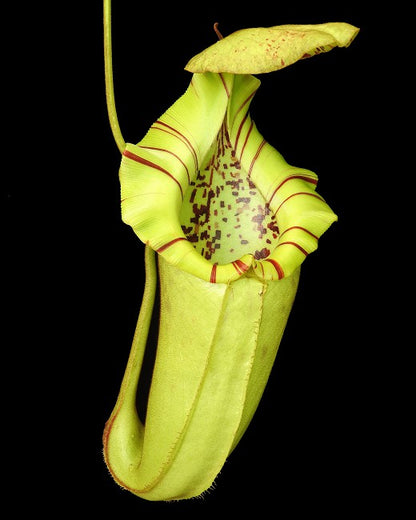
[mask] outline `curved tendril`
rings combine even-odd
[[[113,70],[112,63],[112,46],[111,23],[111,0],[104,0],[103,10],[104,20],[104,53],[105,75],[105,84],[107,108],[112,133],[120,153],[124,152],[125,142],[122,134],[120,128],[116,110],[114,92]]]

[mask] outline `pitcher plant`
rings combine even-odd
[[[314,172],[290,165],[261,135],[249,113],[250,104],[261,83],[254,75],[278,70],[298,61],[351,43],[360,30],[346,23],[328,23],[313,25],[285,25],[241,30],[224,37],[216,30],[219,40],[189,61],[185,69],[192,74],[188,89],[150,128],[139,144],[125,143],[119,127],[115,106],[112,69],[110,0],[104,0],[105,58],[107,103],[111,128],[121,155],[120,178],[122,219],[145,245],[145,288],[137,326],[118,398],[103,435],[105,461],[115,481],[122,487],[147,500],[179,500],[198,496],[210,487],[247,428],[263,394],[296,295],[301,263],[318,247],[318,240],[337,217],[316,189],[318,178]],[[153,308],[157,276],[160,284],[160,319],[156,355],[144,423],[140,420],[136,407],[136,396]]]

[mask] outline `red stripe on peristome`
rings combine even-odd
[[[189,184],[191,182],[189,173],[188,168],[184,162],[178,155],[171,151],[167,149],[155,147],[145,146],[139,145],[140,148],[145,149],[158,151],[165,152],[173,156],[181,163],[185,170],[187,175],[188,181]]]
[[[280,234],[280,238],[286,233],[294,229],[298,229],[303,231],[305,232],[317,240],[320,238],[312,233],[312,232],[305,228],[300,226],[292,226],[288,228]]]
[[[240,275],[241,275],[249,269],[249,266],[240,260],[235,260],[237,261],[233,261],[232,263],[234,267]]]
[[[252,130],[254,124],[252,120],[248,130],[243,146],[241,151],[240,158],[240,163],[242,159],[242,158],[247,142]]]
[[[230,98],[230,93],[228,87],[222,74],[220,72],[219,75],[223,84],[224,88],[226,92],[227,97]]]
[[[259,156],[262,149],[266,143],[266,140],[263,139],[256,153],[253,158],[248,171],[248,177],[250,177],[252,172],[253,167],[255,163]]]
[[[290,176],[285,179],[277,186],[273,192],[273,193],[268,202],[269,206],[270,205],[272,200],[277,192],[284,184],[290,180],[295,179],[299,179],[304,180],[315,185],[317,185],[317,179],[306,176],[300,175],[292,175],[294,176]]]
[[[187,137],[180,132],[175,128],[167,124],[160,120],[157,120],[154,124],[159,124],[169,129],[174,132],[174,134],[170,134],[175,136],[181,140],[187,145],[191,152],[193,156],[195,163],[197,169],[198,167],[198,160],[196,152],[192,144]],[[152,126],[151,128],[160,130],[166,132],[166,130],[159,128],[158,128],[153,125]]]
[[[277,247],[279,247],[283,245],[290,245],[294,246],[298,249],[306,256],[308,256],[309,253],[297,243],[292,241],[285,241],[287,242],[282,242],[277,245]]]
[[[257,90],[257,88],[255,91],[251,93],[241,105],[235,113],[234,116],[231,126],[231,128],[233,127],[237,116],[239,113],[248,102],[252,99],[255,94]],[[245,120],[247,116],[248,112],[246,112],[246,114],[244,118],[243,119]],[[240,126],[241,128],[241,123]]]
[[[274,214],[275,215],[277,215],[278,212],[283,205],[290,199],[295,196],[302,195],[311,196],[320,200],[323,201],[322,197],[321,197],[315,193],[307,192],[298,192],[289,196],[284,200],[282,202],[279,206]]]
[[[160,253],[164,251],[174,244],[178,242],[179,241],[186,240],[186,238],[184,237],[178,237],[161,246],[161,247],[156,250],[157,253]]]
[[[168,171],[163,168],[157,164],[152,162],[137,155],[133,153],[126,149],[123,153],[124,156],[139,163],[144,165],[155,169],[164,173],[174,180],[177,184],[181,192],[182,199],[183,201],[183,192],[182,187],[178,180]]]
[[[210,283],[216,283],[216,278],[217,264],[214,264],[212,267],[210,278]]]
[[[265,259],[265,261],[270,262],[274,267],[277,272],[279,280],[283,278],[284,276],[284,272],[282,268],[278,262],[276,260],[272,259],[268,258],[270,259]]]
[[[248,111],[243,118],[239,126],[236,137],[234,148],[236,151],[238,144],[238,143],[240,136],[242,128],[244,124],[247,119],[248,115]]]

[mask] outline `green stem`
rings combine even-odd
[[[146,280],[143,298],[137,325],[133,340],[130,359],[128,367],[128,372],[134,364],[136,369],[140,370],[145,347],[153,309],[155,295],[157,275],[154,251],[148,246],[145,247],[145,260]],[[125,148],[125,143],[119,125],[115,104],[112,61],[111,15],[111,0],[104,0],[104,47],[105,69],[105,81],[107,106],[110,123],[114,138],[121,154]]]
[[[146,245],[145,248],[145,274],[146,278],[142,302],[136,329],[133,340],[133,350],[143,351],[144,352],[153,311],[157,281],[157,274],[155,252],[150,246]]]
[[[113,135],[120,153],[123,153],[125,146],[125,142],[121,132],[118,120],[115,103],[112,58],[112,46],[111,23],[111,0],[104,0],[104,51],[105,77],[106,98],[109,120]]]
[[[145,250],[145,272],[146,278],[143,296],[138,319],[130,351],[129,357],[121,387],[118,404],[117,404],[113,414],[117,414],[119,408],[123,402],[128,401],[131,407],[135,407],[137,387],[142,365],[153,311],[157,281],[157,275],[155,253],[150,247],[146,245]]]

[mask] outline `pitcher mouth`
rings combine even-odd
[[[279,226],[278,214],[284,201],[281,201],[277,210],[273,211],[271,204],[285,183],[292,180],[300,180],[316,187],[317,178],[311,173],[294,174],[283,180],[273,191],[268,201],[251,179],[251,174],[255,161],[267,143],[262,140],[255,158],[254,157],[247,172],[237,155],[236,148],[232,144],[224,121],[205,166],[199,170],[194,181],[191,181],[186,192],[180,215],[181,228],[187,240],[202,257],[213,263],[210,281],[216,282],[218,274],[218,265],[221,271],[223,264],[231,264],[238,276],[252,269],[261,278],[266,278],[266,271],[272,267],[272,279],[285,277],[283,268],[274,257],[276,248],[284,245],[296,248],[305,258],[310,252],[297,241],[302,231],[317,242],[318,237],[306,229],[299,226],[286,227],[281,233]],[[322,200],[319,196],[313,193],[302,192],[295,195],[311,195]],[[240,157],[245,151],[243,146]]]
[[[123,156],[120,170],[123,220],[131,225],[141,240],[149,245],[169,262],[190,273],[212,283],[229,283],[243,275],[251,273],[265,280],[278,280],[291,274],[317,246],[319,237],[337,218],[321,196],[316,193],[317,175],[308,170],[291,166],[259,133],[248,112],[250,104],[260,84],[258,79],[249,75],[205,73],[194,75],[187,92],[158,120],[154,123],[146,136],[138,145],[127,144]],[[192,104],[193,110],[182,119],[176,106],[179,102]]]
[[[279,234],[276,218],[270,207],[251,180],[248,172],[244,170],[231,143],[225,123],[222,124],[211,154],[198,172],[195,180],[191,181],[185,196],[180,215],[181,227],[188,241],[192,243],[200,255],[216,264],[229,263],[247,254],[251,254],[258,260],[268,257]]]

